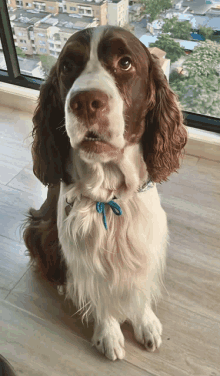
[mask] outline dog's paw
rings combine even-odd
[[[94,334],[92,338],[92,344],[97,348],[99,352],[104,354],[107,358],[111,360],[122,359],[125,357],[124,342],[124,337],[121,330],[119,323],[114,319],[110,319],[112,320],[105,321],[100,324],[96,324],[95,327]]]
[[[152,310],[150,310],[147,315],[145,315],[142,319],[140,324],[134,325],[134,334],[136,339],[139,343],[143,344],[148,351],[152,352],[159,348],[162,342],[161,336],[162,334],[162,326],[159,320]]]

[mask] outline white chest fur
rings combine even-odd
[[[76,198],[72,209],[67,217],[65,212],[66,202],[66,196],[71,187],[62,182],[58,207],[58,234],[64,257],[68,266],[67,289],[67,296],[73,300],[77,307],[83,310],[86,317],[91,313],[95,315],[97,320],[102,320],[109,314],[121,321],[132,317],[137,307],[141,310],[141,302],[147,299],[157,298],[160,289],[159,284],[162,275],[165,262],[165,254],[167,239],[167,226],[166,215],[160,204],[160,201],[156,186],[149,191],[135,194],[132,198],[125,202],[117,200],[122,210],[121,217],[115,215],[106,204],[106,215],[108,226],[108,230],[104,228],[102,215],[96,211],[96,203],[87,197]]]

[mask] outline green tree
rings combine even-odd
[[[203,36],[204,36],[205,39],[211,39],[211,37],[213,34],[214,33],[212,28],[211,27],[207,27],[199,25],[199,33]]]
[[[27,57],[26,56],[24,52],[21,48],[16,46],[16,49],[17,55],[23,58]]]
[[[186,40],[190,40],[190,34],[192,27],[189,21],[184,21],[180,22],[177,17],[173,17],[170,19],[165,19],[165,22],[162,28],[162,32],[165,33],[170,33],[170,36],[174,38],[182,39]]]
[[[153,22],[162,11],[172,8],[172,0],[141,0],[141,3],[144,4],[144,9],[143,14],[149,14],[150,16],[149,21],[152,22]]]
[[[193,77],[208,76],[211,74],[216,74],[216,68],[220,61],[220,46],[218,43],[208,40],[200,43],[197,47],[195,47],[193,52],[184,63],[183,68],[187,70],[189,76]]]
[[[57,59],[55,57],[46,55],[39,55],[40,60],[42,65],[42,69],[44,73],[44,74],[46,77],[49,73],[52,66],[56,63]]]
[[[171,60],[171,64],[172,63],[178,60],[181,56],[185,54],[184,50],[180,45],[179,43],[174,41],[170,36],[165,34],[161,34],[158,38],[158,39],[155,43],[151,43],[150,46],[151,47],[157,47],[161,49],[166,52],[166,58]]]
[[[217,42],[208,41],[202,42],[195,48],[193,52],[188,58],[183,65],[184,70],[188,71],[188,77],[177,78],[176,76],[172,75],[172,80],[170,80],[170,84],[173,90],[178,94],[181,104],[186,111],[190,111],[217,117],[220,117],[220,69],[220,46]]]

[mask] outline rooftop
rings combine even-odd
[[[42,29],[46,29],[52,26],[55,26],[65,30],[77,29],[80,30],[85,28],[93,22],[94,18],[92,17],[84,17],[82,16],[64,13],[53,15],[55,14],[49,14],[45,12],[39,12],[39,13],[27,11],[22,9],[17,9],[16,12],[9,12],[11,21],[13,21],[14,25],[20,27],[24,28],[28,28],[31,26],[37,26],[36,23],[40,20],[38,27]]]

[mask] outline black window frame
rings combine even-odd
[[[7,7],[6,0],[0,0],[0,36],[4,55],[7,67],[7,71],[0,69],[0,81],[3,82],[23,87],[39,90],[40,86],[44,81],[42,79],[31,76],[21,74],[17,55],[14,42],[12,29],[11,26]],[[206,115],[183,111],[184,116],[186,125],[193,128],[214,132],[220,134],[220,118],[211,117]]]

